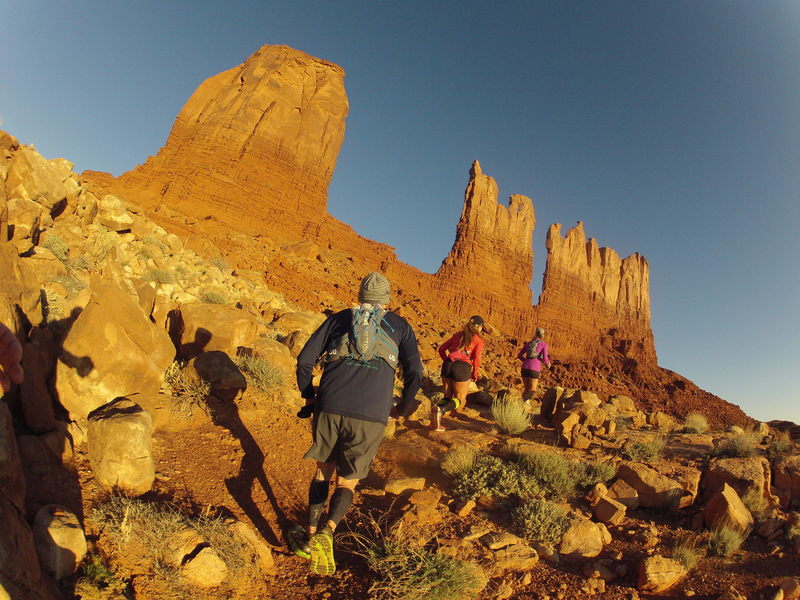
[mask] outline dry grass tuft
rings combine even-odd
[[[709,548],[713,554],[723,557],[729,557],[739,550],[746,538],[745,534],[725,523],[720,523],[712,530],[709,542]]]
[[[693,535],[683,535],[676,538],[672,553],[672,558],[680,563],[690,572],[707,553],[700,537]]]
[[[705,416],[699,413],[690,413],[687,417],[683,429],[683,431],[687,433],[705,433],[709,428],[708,422]]]
[[[655,435],[645,442],[633,441],[627,443],[624,448],[624,452],[630,460],[642,462],[651,462],[656,460],[662,456],[666,445],[666,437],[662,435]]]
[[[243,355],[237,357],[234,361],[237,366],[245,376],[249,384],[264,392],[268,392],[283,384],[283,376],[281,371],[266,361],[255,356],[247,356]]]
[[[505,433],[514,435],[522,432],[529,428],[531,416],[527,406],[521,400],[496,398],[493,402],[491,408],[492,415],[499,429]]]
[[[478,453],[477,449],[471,446],[453,446],[446,452],[442,458],[441,463],[442,470],[449,475],[456,476],[473,468]]]
[[[735,434],[731,437],[724,440],[712,451],[712,456],[723,457],[750,457],[755,455],[756,449],[755,450],[756,440],[752,432],[748,432]]]
[[[205,408],[207,399],[211,392],[211,385],[204,380],[192,369],[186,369],[184,365],[176,360],[165,370],[163,390],[171,395],[175,401],[174,405],[177,413],[184,417],[189,417],[195,408]]]
[[[565,508],[552,502],[539,498],[533,498],[522,503],[511,513],[516,529],[522,536],[531,541],[553,545],[558,544],[569,525],[569,514]]]

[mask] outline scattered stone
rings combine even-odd
[[[723,592],[717,597],[717,600],[747,600],[746,596],[738,591],[735,587],[731,585]]]
[[[617,477],[625,482],[637,491],[641,506],[652,508],[676,508],[681,498],[685,493],[683,487],[673,480],[661,474],[654,469],[642,464],[630,461],[622,463],[618,469]]]
[[[121,488],[133,494],[140,495],[150,490],[155,477],[155,467],[153,459],[151,439],[152,429],[152,420],[149,414],[136,404],[124,397],[94,411],[90,416],[88,432],[88,453],[93,472],[97,481],[108,489]]]
[[[499,550],[508,546],[521,543],[521,540],[516,536],[507,532],[490,532],[481,537],[479,540],[483,545],[491,550]]]
[[[386,482],[383,489],[388,493],[399,495],[408,490],[422,490],[425,486],[426,481],[425,478],[417,477],[413,478],[404,478],[392,479]]]
[[[686,568],[677,561],[657,555],[645,558],[640,565],[639,572],[638,582],[637,586],[640,591],[651,593],[656,593],[667,590],[673,586],[687,574]]]
[[[582,557],[589,558],[597,556],[602,550],[603,546],[602,535],[600,530],[595,523],[587,519],[575,519],[564,534],[559,547],[559,554],[574,557]]]
[[[455,511],[458,516],[463,517],[469,515],[476,506],[475,500],[467,500],[465,501],[458,501],[454,506]]]
[[[435,488],[429,488],[425,489],[422,489],[411,494],[408,499],[409,504],[417,506],[431,507],[434,508],[438,505],[442,495],[441,491]]]
[[[639,506],[639,496],[637,490],[622,479],[618,479],[610,486],[608,493],[609,497],[625,505],[629,511],[636,510]]]
[[[539,543],[534,543],[533,546],[541,558],[545,560],[554,564],[558,564],[560,561],[559,553],[554,547],[547,544]]]
[[[262,573],[266,575],[272,575],[276,574],[276,567],[270,546],[265,541],[256,531],[253,527],[242,521],[232,519],[227,524],[230,530],[252,550],[257,559],[257,564]]]
[[[747,535],[753,527],[754,521],[753,516],[743,503],[734,489],[726,483],[707,502],[703,513],[706,526],[711,529],[721,524]]]
[[[604,523],[609,523],[613,525],[619,525],[625,517],[626,513],[626,506],[618,501],[607,496],[601,498],[597,503],[594,510],[594,517]]]
[[[538,562],[539,558],[535,549],[523,544],[514,544],[494,553],[492,567],[495,572],[500,572],[508,570],[520,572],[527,571],[534,567]]]
[[[598,503],[604,497],[608,494],[608,488],[601,482],[595,485],[589,492],[586,497],[591,506],[595,507]]]
[[[33,527],[36,550],[41,564],[56,580],[60,580],[73,574],[87,552],[87,545],[84,532],[76,515],[63,506],[51,504],[43,507],[37,512]]]
[[[184,565],[181,570],[182,575],[192,584],[203,589],[208,589],[217,587],[227,578],[227,566],[214,549],[210,547],[205,547],[195,556]]]
[[[475,525],[471,525],[470,528],[469,533],[465,535],[462,539],[465,541],[472,541],[477,539],[490,532],[489,528],[483,526]]]

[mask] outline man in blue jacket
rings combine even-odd
[[[405,319],[385,308],[390,300],[390,283],[384,275],[374,271],[362,279],[358,297],[360,307],[334,313],[314,332],[299,355],[296,372],[298,386],[306,404],[297,415],[304,418],[313,415],[313,444],[304,457],[317,461],[317,470],[309,488],[308,530],[296,527],[289,532],[289,542],[296,554],[311,558],[311,570],[318,574],[334,574],[333,532],[353,502],[356,483],[367,475],[381,441],[389,418],[411,415],[418,406],[415,396],[421,384],[422,368],[414,331]],[[402,367],[403,393],[397,405],[393,406],[393,390],[396,370]],[[318,390],[312,384],[312,369],[321,360],[324,367]],[[320,520],[329,494],[329,483],[336,470],[336,483],[324,520]]]

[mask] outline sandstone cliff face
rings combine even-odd
[[[531,303],[530,286],[533,264],[532,234],[535,224],[534,208],[530,199],[521,195],[511,195],[508,208],[498,203],[498,186],[493,178],[484,174],[478,161],[474,161],[465,193],[464,207],[457,228],[455,244],[437,272],[434,287],[442,292],[449,307],[459,315],[482,308],[484,312],[490,308],[493,317],[499,317],[506,322],[507,316],[498,314],[505,307],[529,307]]]
[[[602,343],[612,350],[646,363],[656,365],[656,357],[650,321],[649,268],[645,258],[634,254],[622,260],[612,248],[599,248],[595,239],[587,240],[581,222],[561,238],[561,224],[552,224],[547,233],[548,256],[539,308],[539,316],[568,347],[579,354],[594,354],[587,345],[596,343],[599,335]]]
[[[403,312],[420,331],[422,356],[435,363],[435,347],[471,314],[482,314],[498,331],[488,350],[498,357],[496,375],[516,372],[512,346],[530,338],[537,325],[545,328],[555,355],[565,366],[552,374],[564,385],[587,387],[606,393],[627,393],[643,405],[668,394],[672,412],[679,410],[679,404],[707,394],[673,373],[658,368],[650,322],[649,271],[646,260],[637,254],[623,259],[584,234],[582,223],[562,237],[560,225],[553,225],[547,233],[547,261],[539,304],[532,306],[530,289],[533,267],[532,237],[536,219],[530,198],[512,195],[507,207],[498,202],[497,184],[473,163],[453,247],[436,274],[427,274],[399,261],[392,247],[360,237],[352,228],[327,214],[327,188],[343,138],[348,106],[340,67],[285,47],[264,46],[242,65],[205,81],[179,114],[167,143],[155,157],[117,179],[101,173],[84,172],[84,179],[93,189],[114,193],[142,205],[164,227],[187,238],[190,245],[224,255],[230,265],[258,272],[289,299],[311,309],[337,309],[352,302],[359,278],[369,270],[380,270],[390,277]],[[314,244],[313,259],[304,262],[290,251],[298,241]]]
[[[190,208],[196,214],[245,221],[249,216],[264,220],[278,220],[285,226],[297,225],[300,233],[303,229],[296,217],[302,215],[302,222],[318,220],[325,214],[328,186],[344,136],[345,119],[349,108],[344,88],[344,71],[340,67],[284,46],[264,46],[239,66],[209,78],[195,92],[180,112],[165,145],[158,154],[113,183],[101,174],[95,178],[109,185],[109,191],[123,190],[129,198],[145,207],[155,207],[164,202],[174,208]]]

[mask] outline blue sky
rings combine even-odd
[[[756,418],[800,420],[800,386],[792,371],[800,367],[800,272],[795,256],[800,201],[800,3],[793,1],[692,1],[404,2],[157,2],[0,0],[0,31],[5,55],[0,63],[0,126],[50,158],[64,156],[77,167],[122,173],[159,151],[181,106],[204,79],[241,63],[262,44],[286,44],[343,66],[351,108],[344,143],[330,190],[329,211],[364,235],[396,247],[399,258],[427,272],[435,271],[452,244],[472,159],[498,181],[502,199],[515,192],[532,197],[536,209],[534,297],[540,292],[546,228],[555,221],[567,228],[582,220],[588,235],[625,256],[639,251],[650,263],[652,320],[660,363],[734,403]]]

